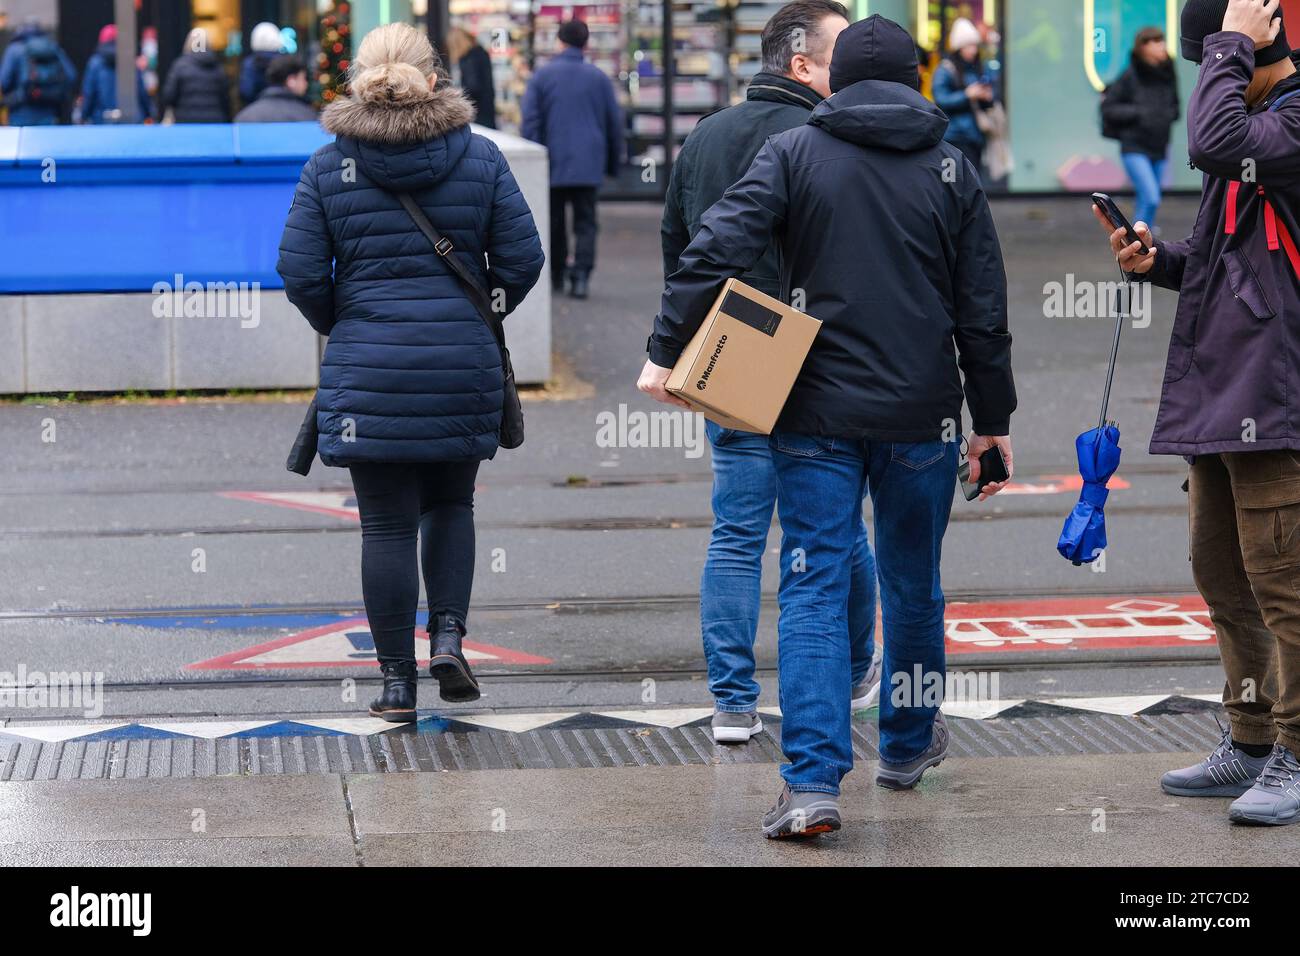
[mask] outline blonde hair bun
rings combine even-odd
[[[350,90],[354,97],[366,103],[400,105],[423,101],[432,96],[428,80],[438,71],[439,61],[426,35],[407,24],[399,22],[377,27],[364,37],[353,60]]]

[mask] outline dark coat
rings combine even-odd
[[[1160,405],[1150,447],[1151,454],[1197,455],[1209,453],[1300,449],[1300,283],[1287,251],[1300,241],[1300,95],[1271,110],[1280,97],[1300,89],[1300,74],[1278,83],[1266,102],[1248,110],[1243,95],[1255,68],[1250,38],[1234,32],[1219,32],[1204,40],[1204,60],[1187,109],[1189,159],[1204,172],[1202,198],[1192,237],[1178,242],[1156,242],[1157,256],[1149,281],[1181,293],[1172,331]],[[1274,210],[1278,248],[1270,249],[1267,203]],[[1228,217],[1230,191],[1236,191],[1236,217]],[[1250,160],[1254,181],[1240,182]]]
[[[106,123],[106,112],[117,109],[116,66],[116,47],[113,42],[100,45],[88,61],[82,83],[83,115],[86,121],[95,124]],[[151,115],[152,108],[142,73],[137,67],[137,95],[141,117],[146,118]]]
[[[175,123],[229,123],[232,115],[228,82],[220,61],[211,51],[185,53],[173,63],[163,86],[161,100],[162,110],[173,109]]]
[[[961,420],[962,374],[977,433],[1006,435],[1016,400],[1010,365],[1005,273],[992,216],[977,174],[957,148],[941,139],[948,122],[938,107],[904,84],[870,80],[851,84],[817,106],[807,124],[769,139],[744,178],[704,215],[699,232],[681,257],[681,267],[668,281],[650,345],[651,361],[671,367],[713,304],[724,281],[751,268],[773,239],[780,244],[782,300],[790,302],[793,288],[803,291],[804,311],[824,322],[777,424],[779,428],[804,434],[908,442],[934,440]]]
[[[266,71],[272,61],[281,54],[277,52],[257,51],[245,56],[241,64],[239,83],[239,91],[241,99],[245,106],[250,105],[260,97],[268,85]]]
[[[702,119],[688,135],[672,168],[661,226],[661,243],[665,279],[675,271],[681,254],[697,232],[704,212],[743,176],[768,137],[806,123],[813,108],[823,99],[817,92],[793,80],[770,73],[759,73],[752,79],[743,102],[718,111]],[[773,244],[742,278],[746,283],[774,297],[780,296],[779,249]]]
[[[522,136],[547,147],[550,161],[550,182],[553,187],[600,186],[605,176],[616,174],[623,160],[623,121],[611,81],[599,68],[584,61],[582,50],[569,46],[537,71],[529,83],[523,101]]]
[[[318,113],[312,105],[283,86],[272,86],[264,89],[256,101],[242,109],[235,117],[235,123],[270,122],[288,122],[315,121],[318,117]]]
[[[10,126],[57,124],[60,120],[63,106],[75,92],[76,71],[67,55],[49,34],[39,27],[29,26],[20,29],[6,47],[0,61],[0,89],[9,108]],[[33,86],[33,74],[40,80]]]
[[[1129,68],[1105,90],[1101,107],[1105,131],[1115,133],[1123,153],[1140,153],[1158,161],[1167,155],[1171,128],[1181,115],[1176,73],[1171,59],[1161,66],[1152,66],[1133,53]]]
[[[322,125],[338,139],[317,151],[304,167],[282,238],[278,266],[288,297],[318,332],[328,336],[317,395],[320,457],[329,466],[362,462],[424,462],[491,459],[497,449],[503,399],[503,377],[498,343],[458,282],[392,193],[409,192],[507,314],[513,310],[537,281],[545,258],[533,217],[498,146],[468,129],[472,108],[457,88],[441,85],[431,99],[413,106],[385,107],[342,98],[322,113]]]
[[[935,71],[932,82],[932,94],[935,102],[949,119],[949,126],[944,137],[949,142],[982,146],[986,139],[976,120],[976,110],[983,108],[966,97],[965,88],[975,82],[993,83],[992,76],[978,59],[974,64],[965,63],[954,53],[950,58],[943,60]]]
[[[476,123],[487,128],[496,128],[495,89],[490,53],[481,46],[474,44],[458,63],[460,75],[460,86],[476,110]]]

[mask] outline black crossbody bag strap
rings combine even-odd
[[[505,340],[504,329],[500,318],[492,309],[487,295],[465,264],[456,256],[453,243],[439,233],[412,196],[408,193],[397,193],[397,198],[417,226],[430,242],[437,253],[465,287],[468,296],[500,345],[504,348]]]
[[[497,444],[508,449],[518,448],[524,442],[524,428],[523,413],[501,317],[492,309],[487,293],[481,288],[473,274],[456,255],[453,243],[438,232],[411,195],[398,192],[397,198],[410,217],[432,245],[436,253],[459,280],[467,296],[498,343],[503,375],[503,392],[502,419]]]

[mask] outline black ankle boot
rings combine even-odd
[[[587,273],[583,272],[570,272],[570,295],[575,299],[584,300],[588,298],[589,292],[589,278]]]
[[[441,699],[450,702],[470,702],[480,698],[480,689],[462,652],[462,642],[465,632],[464,624],[448,613],[434,614],[429,624],[431,647],[430,674],[439,682]]]
[[[370,703],[369,715],[394,723],[417,721],[416,707],[418,670],[416,661],[387,662],[381,665],[384,681],[382,694]]]

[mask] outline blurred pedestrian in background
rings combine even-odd
[[[305,63],[293,56],[281,55],[272,60],[266,71],[266,86],[256,101],[243,108],[235,117],[236,123],[265,122],[287,122],[312,121],[318,118],[317,110],[306,98],[309,86]]]
[[[170,112],[175,123],[229,123],[232,117],[229,85],[220,61],[210,49],[207,32],[202,28],[195,28],[188,35],[181,56],[172,64],[163,86],[160,108]]]
[[[767,139],[746,174],[707,212],[664,292],[639,387],[662,402],[673,399],[663,388],[670,371],[710,310],[726,280],[752,268],[774,239],[779,242],[782,288],[803,290],[806,312],[823,323],[769,440],[782,530],[778,647],[785,787],[762,823],[767,837],[795,837],[840,829],[840,782],[853,766],[850,712],[853,662],[850,603],[855,550],[860,540],[864,494],[871,494],[883,622],[885,691],[880,694],[879,786],[907,790],[946,756],[950,736],[936,699],[894,683],[896,675],[934,675],[942,689],[945,671],[945,605],[939,570],[957,476],[963,392],[974,422],[968,452],[977,485],[979,456],[996,445],[1011,471],[1010,418],[1016,407],[1007,323],[1007,288],[1000,247],[987,198],[974,168],[943,135],[949,120],[921,94],[914,40],[901,26],[876,14],[843,30],[836,41],[830,69],[831,96],[816,107],[806,124]],[[955,183],[940,172],[955,162],[959,171]],[[989,482],[985,496],[1004,487]]]
[[[246,105],[253,103],[261,94],[268,84],[267,70],[273,60],[282,53],[283,41],[280,28],[272,22],[263,21],[257,24],[252,31],[250,41],[251,52],[245,56],[241,65],[239,84],[239,91],[242,102]]]
[[[578,19],[562,23],[558,32],[559,53],[534,74],[523,103],[523,137],[546,146],[550,155],[550,248],[552,287],[562,291],[567,277],[571,296],[585,300],[589,290],[589,279],[595,263],[597,224],[597,191],[606,176],[617,175],[623,157],[623,120],[611,80],[597,67],[585,62],[583,51],[590,35],[587,25]],[[573,220],[573,264],[568,264],[569,242],[567,219],[571,209]]]
[[[37,20],[29,18],[15,35],[0,60],[0,90],[9,109],[9,123],[15,126],[38,125],[55,125],[61,122],[64,107],[75,96],[76,71],[68,56]]]
[[[950,119],[944,139],[958,147],[982,176],[986,138],[980,116],[996,102],[996,93],[992,77],[983,65],[980,49],[983,41],[978,27],[968,18],[958,18],[953,22],[949,35],[948,48],[951,54],[941,62],[934,73],[932,91],[935,102]]]
[[[393,722],[415,721],[417,672],[414,633],[422,567],[428,600],[432,671],[445,701],[475,701],[480,692],[463,652],[475,561],[474,488],[480,462],[497,454],[505,382],[498,342],[443,255],[434,248],[395,194],[408,194],[453,248],[444,252],[469,268],[505,315],[514,310],[537,281],[545,259],[532,215],[499,147],[468,128],[474,111],[462,92],[449,83],[427,35],[401,22],[379,27],[362,39],[351,65],[349,94],[328,105],[321,123],[337,140],[319,149],[304,167],[281,241],[278,267],[288,297],[318,333],[327,336],[317,396],[320,459],[327,465],[350,467],[362,525],[362,588],[367,615],[384,677],[384,691],[371,705],[371,714]]]
[[[1181,114],[1175,67],[1168,51],[1164,31],[1155,27],[1145,27],[1136,36],[1129,66],[1104,92],[1101,108],[1103,137],[1119,141],[1123,164],[1137,194],[1135,218],[1155,228],[1155,220],[1161,200],[1161,185],[1167,162],[1171,128]]]
[[[848,10],[836,0],[792,0],[771,17],[761,35],[762,69],[749,83],[745,101],[703,118],[689,134],[672,169],[661,226],[664,282],[677,270],[680,256],[700,228],[701,217],[747,170],[768,137],[807,123],[813,109],[830,95],[829,70],[835,39],[848,25]],[[716,706],[711,728],[716,742],[746,742],[763,729],[757,709],[760,688],[755,678],[754,646],[760,617],[762,564],[776,503],[777,483],[767,436],[722,427],[709,420],[705,427],[712,446],[714,522],[700,588],[700,620],[710,688]],[[848,611],[852,658],[853,709],[869,708],[879,690],[879,666],[873,666],[875,611],[875,563],[862,522],[854,550],[852,590]],[[781,299],[779,244],[775,240],[741,279],[751,286],[775,298]]]
[[[119,121],[116,72],[116,51],[117,29],[115,24],[107,24],[100,30],[97,49],[88,60],[83,80],[80,104],[82,119],[85,123],[98,124]],[[136,67],[137,96],[141,121],[152,118],[152,104],[147,91],[143,71]]]
[[[476,122],[481,126],[496,129],[495,90],[491,57],[487,50],[477,43],[473,35],[461,27],[453,27],[446,38],[453,68],[453,77],[476,109]]]

